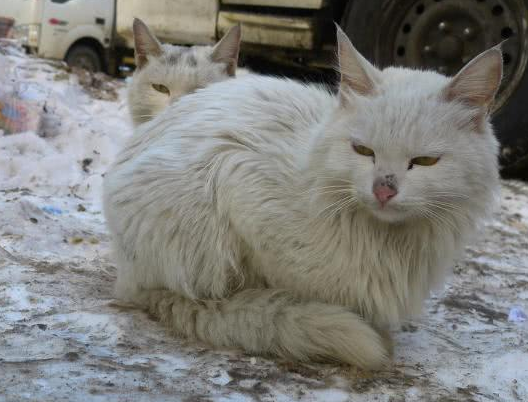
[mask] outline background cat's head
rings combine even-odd
[[[313,161],[318,165],[318,176],[335,179],[335,185],[342,185],[346,181],[353,183],[352,196],[359,207],[365,209],[382,221],[397,222],[413,217],[422,217],[434,222],[447,224],[447,220],[473,220],[474,215],[483,216],[493,205],[498,187],[497,143],[488,120],[488,113],[502,76],[502,56],[499,48],[492,48],[473,59],[452,79],[431,71],[423,71],[400,68],[377,69],[358,53],[343,32],[338,29],[339,63],[341,78],[339,93],[339,106],[314,143]]]
[[[215,46],[196,46],[190,47],[161,44],[142,21],[136,18],[133,24],[136,69],[129,86],[128,99],[130,112],[135,125],[151,120],[170,104],[182,96],[213,83],[235,76],[238,58],[241,36],[240,26],[233,26]]]

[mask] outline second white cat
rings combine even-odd
[[[134,126],[152,119],[164,110],[169,104],[178,100],[181,96],[191,93],[212,83],[230,78],[236,75],[241,36],[241,29],[238,25],[231,28],[215,46],[194,46],[190,47],[161,44],[150,31],[146,24],[136,18],[133,23],[136,69],[133,75],[128,91],[128,103]]]

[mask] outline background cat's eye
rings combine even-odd
[[[161,93],[163,93],[167,95],[170,95],[170,90],[165,86],[161,84],[152,84],[152,87],[157,91]]]
[[[373,157],[375,155],[373,150],[365,146],[361,145],[353,144],[352,146],[353,148],[358,154],[366,156],[371,156]]]
[[[411,169],[414,165],[425,166],[430,166],[434,165],[438,162],[440,158],[438,157],[421,156],[411,159],[411,160],[409,164],[409,169]]]

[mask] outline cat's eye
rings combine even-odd
[[[154,89],[159,92],[168,95],[170,95],[170,90],[165,86],[161,84],[152,84],[153,89]]]
[[[421,157],[416,157],[412,159],[410,161],[408,169],[413,169],[411,168],[415,165],[424,166],[430,166],[434,165],[438,162],[440,158],[439,157],[419,156]]]
[[[359,154],[361,155],[373,157],[375,154],[373,150],[365,146],[361,145],[353,144],[352,146],[355,151]]]

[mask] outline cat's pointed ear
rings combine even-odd
[[[141,20],[137,18],[134,18],[133,25],[133,30],[135,49],[135,60],[136,66],[140,69],[148,62],[148,56],[154,56],[156,57],[161,55],[163,51],[161,45],[154,35],[150,31],[146,24]]]
[[[341,76],[340,85],[341,98],[347,90],[351,90],[359,95],[366,96],[372,95],[376,93],[376,84],[379,80],[380,71],[361,55],[354,47],[346,35],[336,23],[338,55],[339,63],[339,71]]]
[[[500,48],[497,46],[486,51],[477,56],[472,60],[455,76],[444,90],[443,95],[447,101],[458,101],[472,107],[476,107],[487,113],[496,94],[499,88],[502,76],[502,54]]]
[[[226,64],[226,71],[229,76],[235,76],[238,60],[241,38],[241,30],[240,23],[230,28],[228,32],[222,37],[218,43],[214,46],[211,58],[214,62],[222,63]]]

